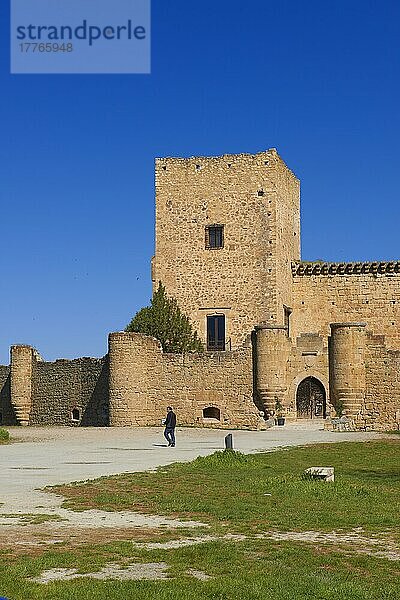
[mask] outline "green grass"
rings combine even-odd
[[[11,562],[0,576],[1,592],[13,600],[130,600],[212,600],[259,600],[267,599],[280,600],[314,599],[329,600],[397,600],[400,589],[398,582],[399,570],[387,561],[364,556],[347,556],[334,551],[324,552],[319,549],[284,543],[280,544],[257,540],[250,542],[229,543],[213,542],[204,545],[165,551],[147,551],[134,549],[128,542],[93,548],[89,547],[80,552],[48,552],[37,558],[20,558]],[[51,568],[77,568],[81,573],[98,571],[102,566],[111,561],[122,564],[165,561],[169,567],[169,580],[126,582],[82,579],[68,582],[56,582],[46,585],[33,583],[29,579]],[[211,576],[210,580],[203,582],[194,579],[186,574],[189,568],[199,570]]]
[[[65,520],[58,515],[54,515],[46,513],[2,513],[1,518],[19,519],[20,524],[27,525],[37,525],[51,521],[54,522],[60,522]]]
[[[276,452],[247,456],[232,452],[221,452],[184,464],[176,464],[161,468],[156,472],[116,476],[51,489],[67,495],[66,505],[79,509],[135,510],[198,519],[208,523],[208,529],[164,532],[161,537],[172,538],[212,534],[220,538],[225,533],[243,532],[247,538],[237,542],[220,539],[202,544],[174,549],[148,549],[127,541],[96,545],[87,544],[76,548],[44,548],[37,556],[19,555],[4,551],[0,556],[0,593],[12,600],[238,600],[397,600],[400,596],[400,562],[360,553],[351,544],[283,542],[256,536],[261,532],[273,529],[306,531],[311,529],[323,531],[364,527],[364,534],[384,535],[394,539],[398,531],[400,487],[400,440],[384,440],[376,442],[331,444],[281,450]],[[137,562],[165,562],[168,566],[168,581],[101,581],[86,579],[40,585],[29,580],[50,568],[76,568],[82,573],[96,572],[109,562],[125,565]],[[335,484],[303,480],[302,475],[305,467],[322,465],[335,466]],[[207,581],[198,581],[188,575],[189,568],[201,571],[212,577]]]
[[[396,440],[361,443],[339,443],[289,449],[255,455],[244,455],[234,452],[219,452],[204,458],[199,458],[190,463],[175,464],[160,468],[157,472],[128,474],[103,478],[82,484],[56,487],[55,491],[66,496],[65,506],[77,510],[92,508],[107,510],[134,510],[201,520],[218,528],[223,523],[236,531],[260,531],[273,528],[296,530],[313,529],[326,530],[362,527],[370,531],[378,531],[383,528],[398,529],[400,508],[400,443]],[[301,475],[308,466],[335,466],[335,483],[304,480]]]
[[[9,432],[5,429],[0,427],[0,444],[8,443],[10,439],[10,436]]]

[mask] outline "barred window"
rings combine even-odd
[[[211,315],[207,317],[207,350],[212,351],[225,351],[225,315]]]
[[[205,245],[206,249],[210,249],[223,248],[224,244],[224,234],[223,236],[224,229],[224,225],[213,225],[205,227]]]

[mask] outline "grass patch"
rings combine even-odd
[[[5,513],[0,515],[0,517],[3,518],[18,519],[21,524],[26,525],[38,525],[47,522],[61,522],[65,520],[61,516],[44,513]]]
[[[0,572],[0,582],[2,593],[14,600],[88,600],[92,598],[99,600],[153,599],[162,600],[269,600],[296,600],[304,598],[326,600],[397,600],[399,591],[398,573],[389,562],[365,556],[349,556],[333,552],[327,553],[318,548],[308,548],[285,543],[275,544],[266,541],[230,543],[214,542],[200,546],[167,551],[148,551],[134,548],[130,543],[117,543],[99,547],[87,547],[83,550],[74,552],[56,551],[48,552],[34,559],[18,558]],[[154,562],[163,561],[167,563],[169,580],[163,581],[100,581],[88,579],[55,582],[45,585],[35,583],[30,580],[51,568],[75,568],[81,573],[96,572],[109,562],[126,565],[136,562]],[[209,581],[200,582],[189,575],[190,568],[202,572],[210,577]]]
[[[269,529],[297,531],[363,528],[373,534],[393,534],[398,526],[400,479],[400,439],[360,443],[339,443],[281,450],[275,452],[247,456],[234,452],[219,452],[189,463],[164,466],[155,472],[128,474],[49,489],[67,496],[66,505],[76,509],[139,510],[202,520],[210,525],[207,532],[220,538],[200,544],[167,549],[123,541],[78,546],[71,549],[45,547],[34,557],[0,552],[0,593],[13,600],[124,600],[132,598],[136,600],[297,600],[397,600],[400,596],[400,562],[361,553],[365,548],[343,543],[276,541],[256,534]],[[125,568],[134,563],[155,563],[166,562],[168,579],[164,581],[102,581],[86,578],[42,584],[33,582],[32,578],[50,569],[77,569],[79,573],[96,573],[112,562]],[[335,466],[336,480],[334,484],[306,480],[301,477],[307,466]],[[203,535],[204,530],[154,532],[154,540]],[[236,532],[246,533],[246,539],[231,541],[221,535]],[[210,578],[201,582],[194,578],[190,572],[200,572]]]
[[[400,505],[400,443],[396,439],[358,443],[340,443],[287,449],[255,455],[245,455],[235,452],[217,452],[211,456],[198,458],[190,463],[176,463],[153,472],[126,474],[52,488],[67,497],[64,506],[76,510],[94,508],[106,510],[132,510],[200,520],[217,528],[228,526],[231,531],[255,532],[273,528],[296,530],[314,529],[321,530],[363,528],[370,531],[398,528]],[[311,466],[335,466],[335,483],[305,480],[302,476],[304,470]]]
[[[10,436],[9,432],[5,429],[0,427],[0,444],[4,444],[9,442],[10,440]]]

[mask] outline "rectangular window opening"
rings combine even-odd
[[[223,248],[224,244],[224,225],[212,225],[205,228],[205,243],[206,249],[210,249]]]
[[[211,316],[207,316],[207,350],[212,351],[225,351],[225,315],[213,315]]]
[[[292,311],[292,309],[284,305],[284,324],[286,328],[286,332],[288,337],[290,336],[290,318]]]

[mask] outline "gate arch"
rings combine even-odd
[[[319,379],[311,376],[302,380],[297,387],[296,396],[296,404],[297,418],[301,419],[326,418],[326,392],[324,386]]]

